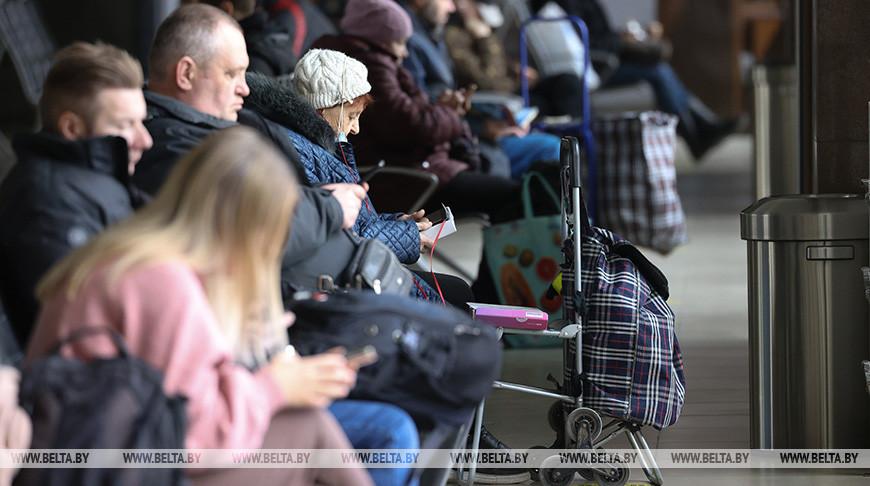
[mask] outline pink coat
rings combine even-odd
[[[79,327],[105,325],[119,330],[131,353],[164,372],[164,390],[169,394],[180,394],[187,397],[188,430],[186,444],[190,448],[257,448],[261,446],[273,414],[286,405],[283,396],[270,372],[265,368],[253,373],[235,363],[229,343],[222,336],[199,277],[188,265],[177,260],[148,264],[132,269],[110,284],[105,271],[96,271],[71,301],[59,294],[44,304],[27,352],[27,359],[32,360],[46,354],[60,339]],[[97,335],[81,339],[63,350],[66,356],[84,359],[116,355],[115,347],[106,336]]]

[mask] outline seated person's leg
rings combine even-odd
[[[354,448],[359,449],[419,449],[419,435],[412,419],[408,414],[396,406],[384,403],[355,400],[341,400],[334,403],[328,408],[344,431]],[[368,471],[377,486],[392,485],[405,485],[411,474],[411,469],[393,468],[373,468]]]
[[[448,304],[452,305],[463,311],[468,311],[467,302],[474,302],[474,295],[469,285],[461,278],[451,275],[436,272],[435,275],[444,297]],[[431,272],[421,271],[413,271],[419,278],[427,283],[432,287],[437,289],[435,281]]]
[[[371,485],[372,480],[364,469],[270,468],[268,469],[221,469],[198,474],[194,472],[191,476],[193,486],[208,486],[269,485],[280,486],[294,484],[319,484],[339,486],[352,484]],[[263,443],[262,449],[348,449],[352,447],[334,418],[327,411],[314,409],[289,409],[273,417]]]
[[[462,171],[438,190],[429,200],[430,207],[426,212],[439,208],[442,203],[450,207],[454,215],[459,216],[474,212],[487,214],[492,221],[506,221],[520,215],[520,184],[510,179],[467,171]]]
[[[683,118],[688,116],[688,92],[668,64],[664,63],[649,66],[630,63],[622,63],[607,83],[610,86],[614,86],[634,83],[640,81],[644,81],[650,84],[655,93],[658,107],[663,111],[677,115]]]
[[[533,132],[523,137],[509,136],[500,138],[498,142],[503,151],[507,154],[511,162],[511,176],[518,180],[536,162],[551,161],[558,166],[561,142],[559,137],[547,133]]]
[[[542,116],[561,116],[566,115],[576,118],[582,117],[582,86],[580,78],[573,74],[565,73],[541,79],[530,92],[532,104],[539,107]]]
[[[494,224],[518,219],[522,216],[521,187],[517,181],[466,171],[461,172],[430,198],[430,204],[435,205],[442,203],[450,207],[455,214],[474,212],[485,212]],[[499,303],[497,291],[484,255],[482,254],[477,279],[471,287],[476,302]],[[550,211],[558,213],[559,209],[533,187],[532,196],[533,206],[537,212]],[[547,166],[545,178],[549,180],[558,180],[558,165]],[[552,188],[558,193],[558,185]]]

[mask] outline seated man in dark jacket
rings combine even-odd
[[[25,346],[38,312],[35,290],[38,281],[53,264],[111,224],[127,217],[143,201],[130,187],[130,177],[143,152],[151,146],[152,140],[142,123],[147,111],[141,88],[143,81],[141,65],[125,52],[110,45],[77,43],[59,51],[55,63],[47,75],[40,104],[43,129],[40,133],[16,137],[14,147],[19,161],[0,187],[0,295],[19,344]]]
[[[163,22],[157,32],[151,54],[149,88],[145,95],[148,106],[148,117],[145,124],[155,141],[154,149],[145,154],[133,182],[147,192],[154,193],[159,190],[170,170],[179,159],[212,132],[241,123],[252,126],[270,136],[297,169],[298,157],[282,128],[241,107],[249,91],[244,79],[248,61],[241,32],[233,19],[216,8],[204,5],[189,5],[179,9]],[[302,187],[294,218],[294,230],[290,235],[283,261],[282,281],[285,291],[302,288],[312,289],[318,275],[338,275],[346,268],[357,246],[357,242],[341,229],[353,227],[366,192],[357,184],[332,184],[322,188]],[[203,48],[214,43],[213,49]],[[197,35],[209,38],[196,39]]]

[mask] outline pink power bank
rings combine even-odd
[[[470,303],[466,304],[472,309],[472,317],[476,320],[496,327],[513,329],[532,330],[539,331],[547,329],[548,325],[548,314],[536,308],[499,305],[479,303]]]

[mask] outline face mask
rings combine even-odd
[[[337,124],[337,141],[340,143],[347,143],[347,133],[343,130],[344,114],[344,92],[346,71],[347,57],[343,57],[342,73],[339,86],[340,91],[339,94],[339,102],[340,106]]]
[[[344,104],[342,100],[340,107],[339,114],[337,125],[337,141],[341,143],[347,143],[347,135],[343,128],[344,116]]]

